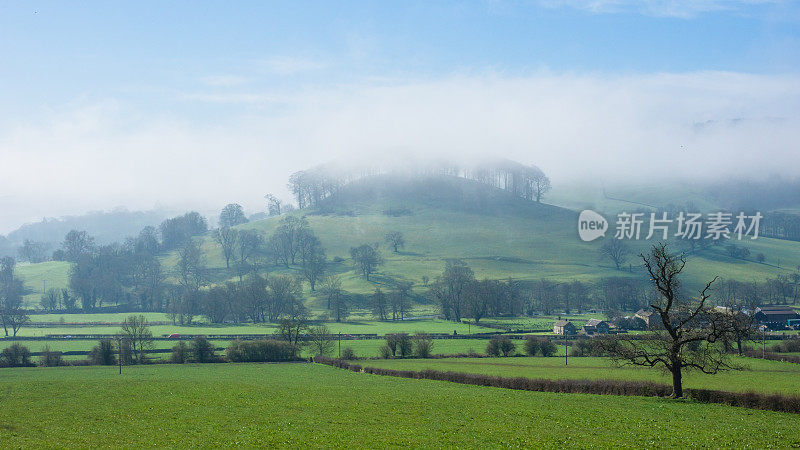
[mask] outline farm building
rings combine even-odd
[[[575,334],[577,330],[575,326],[570,321],[564,319],[560,319],[554,323],[553,331],[555,334],[562,335],[566,334],[568,335]]]
[[[789,307],[775,306],[766,306],[757,308],[755,314],[755,319],[761,324],[765,325],[770,328],[774,328],[779,329],[787,326],[789,320],[800,319],[800,316],[795,309]]]
[[[597,334],[605,334],[609,332],[610,327],[608,322],[597,319],[589,319],[583,327],[584,333],[588,335]]]
[[[659,322],[660,317],[655,311],[651,310],[641,309],[633,316],[639,318],[645,322],[648,327]]]

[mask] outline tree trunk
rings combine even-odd
[[[679,365],[675,365],[670,369],[672,373],[673,383],[673,392],[671,396],[673,398],[679,398],[683,397],[682,386],[682,377],[681,368]]]

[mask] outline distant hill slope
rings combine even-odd
[[[424,293],[423,276],[432,280],[443,271],[446,260],[456,258],[467,262],[479,278],[534,280],[545,278],[555,281],[578,280],[590,282],[613,276],[633,276],[644,279],[643,271],[635,268],[640,259],[632,256],[629,260],[634,266],[634,273],[616,270],[610,262],[597,256],[603,239],[585,244],[577,236],[577,211],[525,200],[498,189],[461,178],[437,176],[403,177],[385,175],[362,179],[346,186],[333,196],[324,200],[318,208],[295,211],[290,214],[305,216],[325,248],[331,262],[331,270],[342,275],[344,288],[351,292],[369,294],[378,286],[387,287],[399,280],[413,282],[417,293]],[[743,281],[759,281],[795,270],[800,263],[800,243],[760,238],[755,241],[742,241],[741,245],[750,249],[752,255],[763,253],[768,257],[765,264],[730,258],[722,247],[717,246],[689,255],[685,281],[689,289],[696,289],[716,275]],[[387,262],[368,283],[355,273],[349,257],[349,248],[366,243],[378,243]],[[203,240],[203,249],[215,283],[233,278],[227,271],[218,245],[209,234]],[[20,274],[26,277],[30,274],[29,286],[39,292],[46,271],[29,265],[20,267]],[[400,231],[405,236],[406,247],[394,254],[383,239],[389,231]],[[269,236],[280,219],[273,217],[239,226],[260,230]],[[288,269],[269,265],[262,272],[299,274],[298,266]],[[166,271],[173,271],[177,260],[175,252],[163,256]],[[645,240],[631,243],[633,254],[646,251],[649,245]],[[63,279],[64,267],[53,267],[53,279]],[[310,299],[317,296],[307,291]]]
[[[423,275],[432,279],[442,272],[446,259],[457,258],[467,262],[479,278],[512,278],[524,280],[550,279],[556,281],[576,279],[591,282],[608,276],[645,276],[640,272],[617,271],[610,262],[597,256],[602,240],[586,243],[577,237],[577,212],[555,206],[527,201],[496,188],[456,177],[412,177],[379,176],[354,182],[323,202],[319,208],[297,211],[292,214],[305,215],[331,258],[342,258],[331,268],[343,276],[346,290],[369,294],[376,286],[389,285],[395,280],[411,281],[421,288]],[[729,258],[722,247],[714,247],[690,255],[686,273],[687,286],[695,288],[716,275],[747,281],[759,280],[793,271],[800,262],[800,243],[761,238],[755,241],[742,241],[741,245],[748,247],[754,255],[763,251],[767,257],[767,265]],[[360,244],[380,242],[386,264],[374,278],[367,283],[353,272],[349,259],[349,249]],[[208,253],[208,260],[224,278],[224,265],[217,244],[207,237],[204,247]],[[406,247],[395,255],[383,242],[384,235],[391,231],[400,231],[405,235]],[[271,233],[279,219],[271,218],[242,226]],[[646,251],[650,244],[646,241],[630,242],[634,254]],[[268,268],[276,272],[298,273],[294,269]],[[640,259],[632,256],[629,261],[636,267]]]
[[[61,242],[69,231],[74,229],[88,232],[100,244],[106,244],[114,242],[121,242],[127,237],[137,235],[145,226],[156,226],[162,221],[169,216],[169,212],[156,210],[146,211],[113,210],[109,211],[90,212],[86,214],[44,219],[39,222],[26,224],[6,235],[10,245],[19,246],[25,239],[52,244],[54,248]]]

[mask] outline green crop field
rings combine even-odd
[[[700,447],[786,447],[800,445],[800,416],[667,399],[525,392],[424,380],[411,380],[354,373],[326,366],[307,364],[211,364],[178,366],[164,365],[129,367],[119,376],[115,367],[82,367],[38,369],[0,369],[0,389],[3,406],[0,410],[0,435],[4,447],[217,447],[221,446],[266,447],[554,447],[575,446],[630,447],[634,446],[685,447],[688,443]]]
[[[669,374],[656,368],[650,368],[626,366],[618,367],[614,366],[609,359],[591,357],[569,358],[565,366],[565,358],[517,357],[515,358],[462,358],[427,360],[377,360],[366,362],[368,366],[406,370],[416,370],[431,369],[445,371],[488,374],[498,376],[555,379],[611,379],[618,380],[651,381],[666,384],[672,383]],[[800,365],[789,363],[748,358],[734,358],[734,362],[746,370],[733,370],[711,375],[688,371],[684,375],[684,386],[692,388],[714,389],[736,392],[752,392],[794,394],[800,393]]]

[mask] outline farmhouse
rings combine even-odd
[[[800,318],[800,316],[795,309],[789,307],[779,306],[766,306],[757,308],[755,314],[755,319],[761,324],[765,325],[770,328],[777,329],[783,328],[787,326],[789,320]]]
[[[609,332],[609,326],[608,322],[597,319],[589,319],[583,327],[584,333],[588,335],[597,334],[605,334]]]
[[[659,322],[656,321],[660,320],[660,316],[654,311],[650,310],[641,309],[633,316],[639,318],[645,322],[648,327]]]
[[[570,335],[576,333],[576,327],[572,323],[565,319],[561,319],[554,323],[553,331],[555,334],[562,335],[566,334]]]

